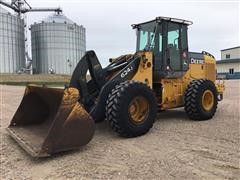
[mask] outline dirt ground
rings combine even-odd
[[[59,154],[49,158],[37,159],[32,158],[19,147],[17,143],[9,137],[5,129],[8,125],[22,98],[24,87],[8,86],[0,86],[1,94],[1,160],[0,179],[165,179],[240,179],[240,144],[239,140],[240,134],[240,81],[226,81],[226,90],[224,94],[224,100],[219,103],[217,112],[213,119],[209,121],[196,122],[188,119],[182,108],[177,109],[160,113],[151,131],[147,134],[137,138],[127,139],[119,137],[113,133],[106,122],[101,123],[96,125],[96,132],[92,141],[86,146],[78,150]]]

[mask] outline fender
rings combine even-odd
[[[114,87],[122,82],[127,81],[125,80],[130,80],[133,78],[137,71],[141,60],[140,56],[137,56],[124,68],[120,71],[110,80],[104,85],[100,92],[99,96],[99,100],[95,106],[94,106],[90,112],[90,114],[96,122],[101,121],[105,116],[105,108],[107,99],[109,95],[109,94]]]

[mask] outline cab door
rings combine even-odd
[[[165,57],[167,77],[179,77],[183,75],[186,71],[188,68],[188,62],[187,58],[188,52],[187,33],[187,26],[183,24],[168,22],[167,25],[166,40],[167,38],[166,45],[166,55]]]

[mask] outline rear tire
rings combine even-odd
[[[199,80],[193,80],[188,86],[185,94],[184,101],[184,107],[187,114],[190,119],[197,120],[206,120],[211,119],[214,115],[216,111],[218,102],[217,99],[217,91],[215,85],[212,81],[208,80],[204,80],[203,79]]]
[[[156,117],[157,109],[157,102],[154,94],[150,88],[144,84],[139,82],[133,81],[126,81],[121,83],[114,88],[110,94],[107,101],[106,112],[106,118],[109,123],[114,131],[120,135],[126,137],[134,137],[142,135],[148,132],[152,127]]]

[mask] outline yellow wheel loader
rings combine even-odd
[[[156,19],[147,22],[131,25],[136,30],[137,38],[136,54],[123,55],[114,59],[110,59],[110,64],[103,69],[94,51],[88,51],[80,61],[73,72],[69,87],[64,89],[60,89],[32,86],[27,87],[23,99],[8,128],[10,135],[29,153],[33,156],[39,157],[48,156],[58,152],[77,148],[88,143],[92,138],[94,134],[94,123],[107,120],[114,131],[120,135],[126,137],[134,137],[142,135],[148,132],[153,125],[158,111],[182,107],[184,108],[189,118],[195,120],[207,120],[212,118],[216,112],[218,101],[223,100],[224,83],[216,82],[216,60],[212,55],[206,52],[198,53],[188,51],[188,38],[187,31],[188,27],[192,22],[180,19],[164,17],[157,17]]]

